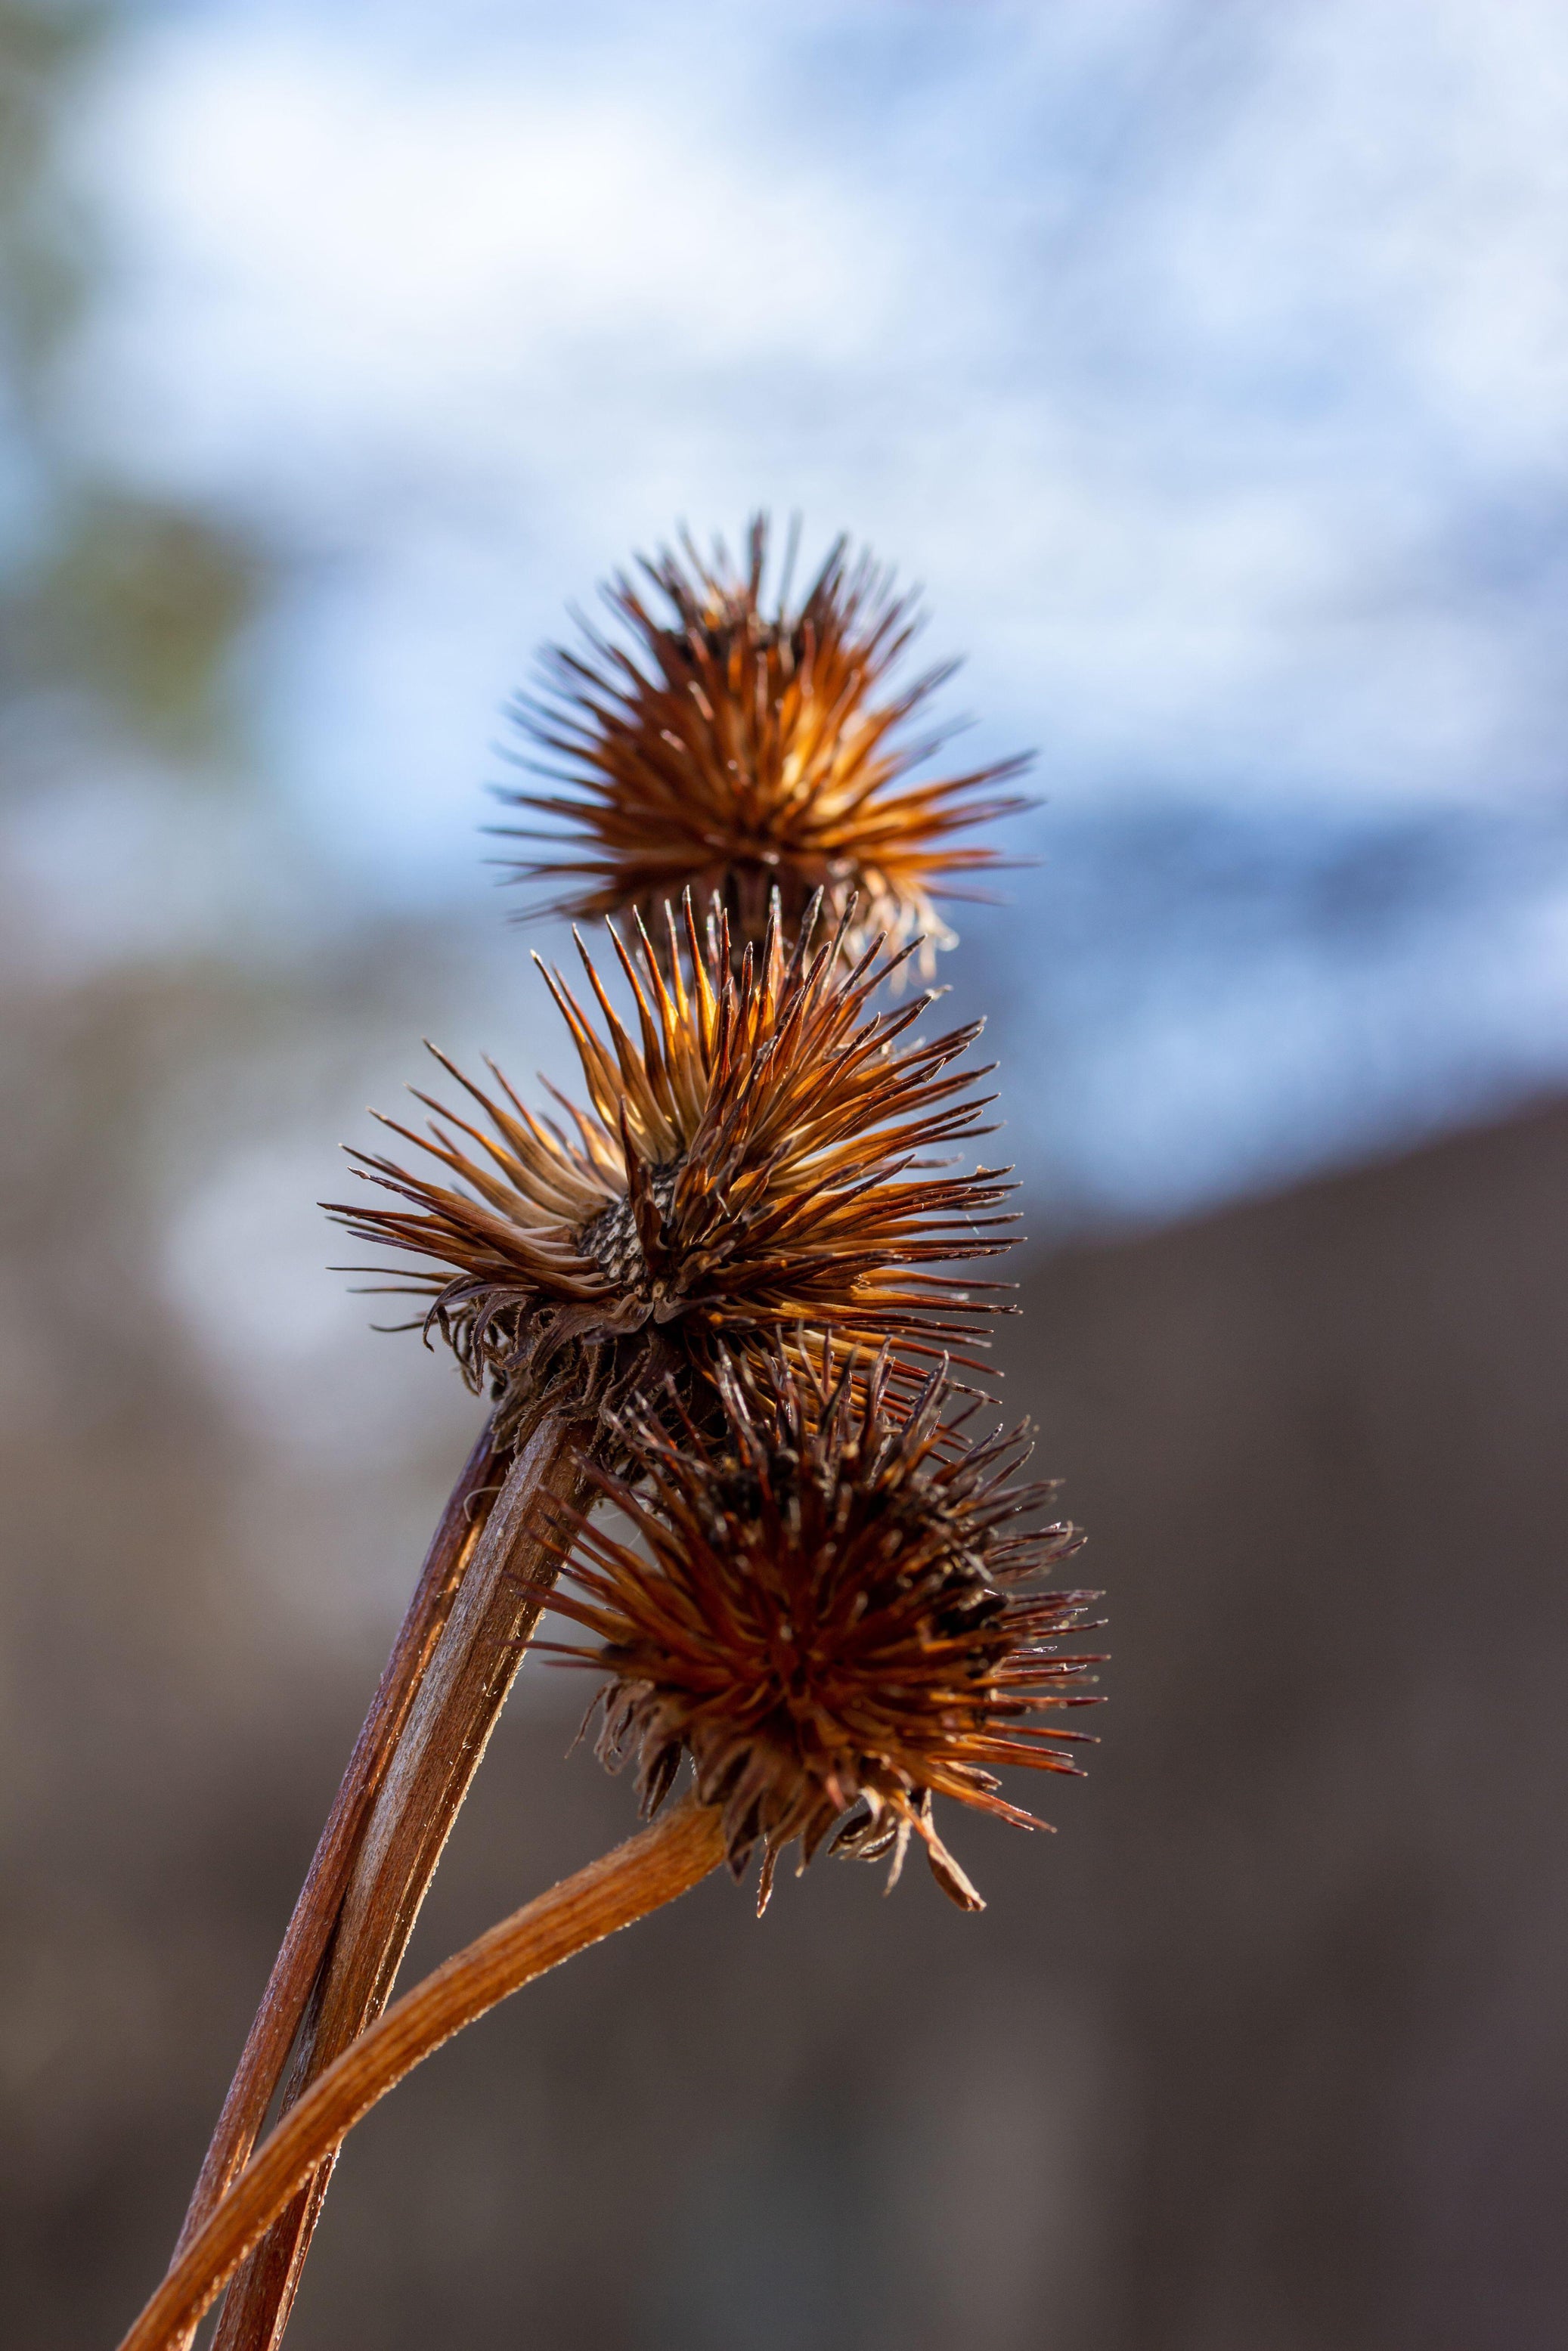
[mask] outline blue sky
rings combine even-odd
[[[1046,1152],[1067,1196],[1124,1214],[1164,1213],[1506,1102],[1568,1067],[1568,893],[1562,641],[1568,521],[1568,17],[1557,5],[1362,0],[1078,0],[1032,8],[870,0],[791,6],[251,5],[131,11],[71,125],[68,161],[110,267],[60,373],[61,416],[110,470],[241,517],[276,553],[280,591],[243,651],[243,682],[267,781],[318,855],[374,906],[468,906],[498,709],[571,598],[680,520],[735,535],[755,504],[866,537],[929,593],[932,651],[969,655],[951,701],[987,753],[1036,745],[1047,805],[1019,842],[1047,862],[976,935],[969,978],[998,1000],[1022,1148]]]

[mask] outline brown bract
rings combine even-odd
[[[956,841],[958,833],[1030,805],[995,789],[1028,764],[1017,758],[925,781],[912,777],[944,739],[910,740],[906,729],[951,667],[894,686],[889,680],[919,626],[913,599],[895,590],[890,575],[840,539],[797,604],[789,600],[788,572],[773,601],[764,601],[768,528],[760,516],[751,526],[746,569],[734,570],[721,546],[706,563],[690,544],[641,565],[653,594],[619,574],[603,592],[632,639],[631,651],[583,624],[584,650],[549,649],[543,698],[518,697],[514,716],[559,765],[522,763],[566,789],[505,791],[507,801],[567,828],[545,834],[503,826],[503,837],[549,842],[546,853],[517,862],[515,878],[558,887],[549,910],[580,916],[637,912],[648,922],[689,886],[703,904],[716,893],[730,916],[737,946],[761,936],[775,888],[791,930],[820,889],[835,921],[855,896],[860,914],[845,943],[854,956],[877,934],[900,944],[919,931],[929,946],[952,944],[932,902],[972,896],[962,878],[998,864],[995,851]]]
[[[644,1810],[655,1811],[689,1757],[701,1800],[722,1810],[728,1861],[737,1876],[760,1846],[764,1904],[780,1849],[799,1838],[801,1869],[831,1834],[834,1851],[871,1858],[892,1852],[894,1880],[912,1834],[922,1840],[938,1883],[964,1908],[981,1907],[979,1896],[936,1834],[931,1800],[944,1795],[1025,1827],[1042,1825],[999,1793],[998,1767],[1072,1771],[1064,1746],[1082,1735],[1041,1727],[1032,1717],[1092,1700],[1074,1687],[1092,1660],[1056,1655],[1057,1639],[1078,1625],[1088,1593],[1019,1591],[1019,1584],[1076,1548],[1077,1531],[1062,1522],[1020,1532],[1020,1514],[1038,1513],[1055,1489],[1009,1483],[1023,1434],[962,1449],[942,1421],[947,1382],[938,1372],[909,1411],[889,1410],[883,1362],[869,1380],[810,1378],[767,1353],[743,1371],[721,1373],[722,1426],[704,1429],[631,1415],[620,1431],[632,1467],[625,1479],[600,1472],[601,1486],[631,1519],[646,1557],[577,1512],[563,1513],[567,1575],[549,1604],[598,1637],[599,1646],[538,1644],[607,1677],[600,1753],[612,1765],[634,1751]]]
[[[736,967],[723,920],[700,932],[687,901],[682,946],[673,913],[663,954],[638,926],[634,952],[611,932],[634,1007],[634,1034],[621,1021],[587,954],[582,956],[601,1026],[557,975],[545,975],[580,1053],[591,1108],[560,1102],[565,1122],[536,1116],[492,1067],[496,1092],[484,1091],[437,1055],[485,1116],[481,1126],[420,1094],[436,1118],[424,1135],[386,1121],[454,1182],[355,1153],[364,1173],[400,1205],[331,1207],[357,1237],[398,1247],[432,1262],[405,1287],[430,1301],[426,1321],[449,1339],[473,1385],[493,1380],[504,1434],[532,1404],[613,1401],[786,1330],[807,1353],[831,1337],[873,1352],[889,1341],[899,1361],[973,1343],[998,1307],[939,1265],[1005,1249],[1002,1169],[956,1173],[927,1152],[987,1133],[969,1074],[951,1068],[979,1031],[977,1023],[924,1042],[908,1036],[928,999],[873,1015],[867,1001],[903,957],[843,959],[843,925],[813,946],[810,916],[787,958],[777,919]]]

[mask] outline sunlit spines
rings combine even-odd
[[[720,1349],[744,1349],[796,1328],[873,1353],[887,1342],[901,1364],[979,1343],[998,1301],[946,1269],[1009,1246],[1006,1170],[956,1171],[922,1155],[983,1136],[988,1097],[967,1092],[975,1076],[954,1067],[978,1032],[973,1024],[928,1040],[910,1033],[928,1006],[923,998],[887,1013],[869,1009],[888,965],[869,950],[853,965],[841,956],[844,914],[825,938],[804,932],[787,954],[778,921],[736,968],[722,923],[705,939],[688,901],[683,911],[685,953],[658,952],[645,932],[615,946],[638,1006],[632,1035],[584,952],[595,1019],[557,972],[545,977],[579,1052],[590,1103],[564,1102],[570,1128],[535,1117],[499,1076],[494,1095],[444,1061],[489,1128],[423,1095],[434,1118],[429,1134],[386,1123],[442,1171],[435,1178],[382,1155],[355,1154],[362,1173],[398,1203],[333,1207],[355,1234],[423,1259],[406,1280],[474,1381],[494,1384],[508,1420],[542,1393],[622,1396],[670,1371],[710,1372]]]
[[[1077,1546],[1070,1525],[1031,1525],[1054,1497],[1052,1485],[1016,1483],[1019,1433],[969,1448],[955,1442],[944,1374],[900,1407],[889,1393],[885,1355],[868,1374],[824,1351],[814,1372],[769,1349],[719,1371],[720,1419],[632,1411],[619,1427],[628,1471],[599,1481],[632,1523],[637,1549],[580,1512],[561,1513],[565,1578],[551,1604],[599,1644],[540,1643],[561,1659],[603,1675],[601,1753],[612,1763],[634,1754],[644,1809],[657,1809],[686,1759],[702,1799],[723,1811],[729,1863],[737,1875],[760,1849],[764,1902],[781,1850],[799,1840],[802,1868],[826,1840],[851,1855],[892,1854],[894,1878],[911,1836],[919,1837],[942,1887],[966,1908],[980,1899],[936,1832],[931,1802],[943,1796],[1025,1827],[1041,1825],[1002,1793],[995,1772],[1005,1766],[1071,1772],[1079,1733],[1036,1719],[1092,1700],[1081,1684],[1093,1659],[1058,1654],[1057,1641],[1081,1625],[1086,1594],[1022,1588]]]
[[[701,906],[716,895],[732,925],[735,951],[762,937],[775,896],[791,933],[819,891],[835,917],[855,898],[860,910],[847,946],[856,954],[874,936],[950,945],[936,903],[974,895],[964,882],[1001,863],[996,850],[957,837],[1029,806],[1000,789],[1028,764],[1017,758],[923,781],[917,772],[945,742],[942,733],[912,741],[905,729],[952,671],[949,664],[897,686],[892,679],[920,626],[916,605],[867,554],[854,559],[840,538],[798,602],[789,596],[790,553],[771,601],[765,594],[768,526],[761,516],[751,524],[745,569],[734,569],[721,545],[706,559],[690,542],[640,564],[645,586],[619,574],[604,592],[632,650],[582,623],[585,652],[553,647],[544,655],[544,697],[519,696],[515,716],[534,744],[559,764],[519,763],[565,789],[506,790],[503,799],[562,829],[497,826],[501,837],[538,842],[542,853],[506,860],[515,878],[554,889],[548,910],[580,916],[637,914],[651,922],[688,887]]]

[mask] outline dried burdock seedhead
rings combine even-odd
[[[671,913],[662,954],[638,925],[634,952],[611,933],[635,1008],[635,1036],[621,1022],[587,954],[582,958],[603,1027],[598,1027],[558,975],[545,975],[579,1051],[591,1107],[562,1102],[565,1123],[535,1116],[493,1068],[494,1093],[443,1063],[484,1114],[484,1128],[420,1094],[436,1118],[426,1135],[384,1122],[435,1161],[451,1183],[356,1153],[369,1179],[397,1196],[398,1207],[333,1207],[358,1238],[394,1245],[431,1263],[403,1289],[430,1301],[424,1322],[447,1337],[473,1385],[492,1382],[503,1437],[543,1402],[613,1404],[693,1371],[710,1377],[720,1356],[788,1331],[808,1353],[832,1338],[873,1352],[890,1342],[899,1364],[977,1341],[997,1304],[938,1266],[1005,1249],[1002,1169],[956,1173],[926,1152],[987,1133],[969,1074],[951,1068],[979,1031],[977,1023],[923,1042],[908,1035],[929,998],[873,1015],[868,999],[904,956],[845,962],[841,922],[818,940],[810,911],[788,957],[777,918],[737,967],[722,919],[701,934],[686,902],[682,945]]]
[[[892,679],[919,625],[914,599],[896,590],[890,574],[839,539],[797,603],[789,595],[792,542],[776,593],[767,598],[768,523],[753,521],[745,569],[735,569],[720,544],[708,562],[689,543],[641,563],[645,587],[619,574],[603,593],[631,638],[631,650],[584,625],[583,650],[548,650],[542,698],[519,697],[514,716],[553,763],[521,762],[562,789],[507,791],[504,799],[567,829],[549,833],[503,826],[502,836],[548,843],[541,854],[516,862],[516,878],[556,889],[549,910],[579,916],[637,913],[652,925],[664,904],[690,887],[702,905],[717,894],[738,947],[761,936],[775,888],[790,932],[819,889],[835,922],[855,897],[859,911],[844,944],[857,956],[877,934],[900,944],[920,932],[929,946],[952,944],[932,902],[976,896],[964,879],[999,863],[993,850],[957,842],[956,835],[1030,805],[997,789],[1028,763],[1019,758],[923,781],[915,773],[942,747],[943,734],[915,740],[907,730],[952,666],[896,684]]]
[[[884,1361],[868,1381],[842,1371],[831,1386],[766,1353],[743,1372],[720,1374],[721,1423],[703,1429],[633,1413],[620,1430],[632,1471],[599,1482],[631,1520],[647,1557],[579,1513],[561,1513],[570,1561],[549,1606],[595,1635],[600,1645],[539,1644],[606,1677],[601,1755],[612,1764],[635,1752],[644,1811],[656,1810],[689,1757],[701,1800],[721,1810],[728,1860],[737,1876],[759,1847],[763,1905],[780,1850],[798,1838],[802,1869],[821,1846],[869,1859],[891,1853],[895,1880],[911,1835],[921,1838],[938,1883],[963,1907],[981,1900],[936,1834],[932,1799],[943,1795],[1025,1827],[1042,1825],[998,1792],[998,1767],[1074,1771],[1067,1748],[1082,1735],[1042,1727],[1031,1718],[1092,1700],[1077,1687],[1092,1659],[1054,1654],[1092,1594],[1019,1589],[1077,1547],[1076,1531],[1061,1522],[1023,1531],[1053,1498],[1052,1486],[1012,1484],[1023,1432],[966,1449],[942,1422],[948,1384],[938,1372],[911,1408],[889,1407]]]

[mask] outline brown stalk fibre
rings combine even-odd
[[[427,1887],[526,1649],[558,1564],[549,1531],[552,1503],[587,1504],[591,1490],[580,1462],[593,1431],[547,1413],[519,1443],[470,1552],[361,1823],[321,1966],[283,2089],[285,2113],[381,2012],[388,1999]],[[213,2351],[269,2351],[282,2337],[307,2252],[331,2179],[330,2156],[275,2220],[231,2287],[213,2343]]]
[[[873,1014],[868,999],[906,955],[843,960],[846,917],[817,946],[811,912],[787,956],[778,912],[736,968],[722,916],[700,932],[688,897],[680,927],[669,909],[662,954],[638,923],[634,952],[610,932],[634,1007],[635,1035],[621,1021],[586,952],[582,956],[601,1029],[558,975],[545,974],[580,1055],[591,1108],[562,1102],[566,1123],[535,1116],[491,1064],[492,1093],[436,1056],[485,1116],[482,1127],[420,1093],[435,1120],[425,1134],[383,1121],[465,1189],[379,1157],[354,1154],[370,1180],[398,1197],[396,1207],[334,1205],[332,1212],[358,1237],[434,1261],[403,1289],[430,1301],[426,1320],[450,1342],[472,1385],[492,1382],[500,1434],[547,1396],[580,1407],[645,1394],[667,1374],[712,1374],[722,1354],[803,1329],[808,1348],[833,1340],[904,1359],[976,1342],[996,1307],[938,1265],[1005,1249],[1002,1169],[957,1174],[925,1154],[988,1133],[969,1074],[951,1067],[979,1033],[975,1023],[925,1042],[907,1035],[930,999]]]
[[[487,1931],[415,1987],[347,2049],[279,2123],[224,2202],[177,2255],[168,2273],[120,2345],[120,2351],[162,2351],[184,2338],[299,2187],[331,2157],[358,2119],[447,2039],[535,1977],[692,1888],[723,1859],[722,1834],[715,1814],[689,1802]]]
[[[244,2166],[254,2146],[304,2015],[352,1872],[356,1848],[431,1657],[443,1634],[465,1563],[484,1530],[495,1491],[496,1458],[488,1426],[474,1448],[432,1539],[424,1567],[306,1877],[192,2196],[177,2252],[193,2237]]]
[[[568,885],[547,909],[580,916],[638,913],[649,924],[688,887],[703,904],[717,893],[741,943],[760,938],[775,888],[791,930],[820,889],[834,921],[859,899],[847,950],[857,956],[875,935],[952,945],[932,902],[984,895],[954,883],[999,864],[995,851],[956,842],[955,835],[1030,805],[997,789],[1028,765],[1021,758],[931,780],[912,779],[945,737],[907,740],[905,727],[950,674],[950,664],[895,688],[890,680],[920,626],[914,598],[896,590],[891,574],[839,538],[798,603],[789,601],[792,543],[775,599],[766,597],[768,523],[759,515],[750,526],[745,569],[735,569],[720,543],[707,562],[688,541],[640,563],[646,588],[619,574],[602,592],[632,642],[631,651],[582,623],[584,649],[550,648],[543,657],[544,698],[518,697],[516,719],[556,764],[522,763],[565,789],[505,791],[505,800],[568,829],[549,833],[501,826],[502,836],[549,843],[544,856],[516,862],[516,879]]]
[[[1075,1771],[1064,1746],[1083,1737],[1030,1719],[1094,1701],[1078,1687],[1092,1659],[1056,1655],[1057,1639],[1078,1627],[1088,1594],[1018,1588],[1078,1547],[1077,1531],[1063,1522],[1024,1532],[1019,1521],[1052,1499],[1053,1485],[1011,1483],[1025,1432],[961,1448],[942,1418],[949,1390],[940,1372],[906,1412],[888,1414],[884,1362],[857,1383],[847,1366],[831,1386],[797,1373],[780,1353],[720,1377],[721,1429],[628,1415],[620,1432],[632,1468],[626,1479],[600,1472],[599,1484],[630,1518],[647,1557],[574,1510],[561,1513],[570,1561],[549,1606],[594,1635],[599,1645],[536,1644],[606,1677],[600,1755],[612,1765],[634,1752],[643,1811],[656,1811],[689,1757],[701,1799],[722,1813],[727,1862],[737,1877],[760,1847],[759,1908],[766,1904],[779,1851],[799,1838],[802,1870],[829,1837],[837,1853],[873,1859],[890,1853],[895,1882],[912,1834],[921,1839],[938,1883],[964,1908],[983,1905],[936,1832],[931,1802],[943,1795],[1026,1828],[1043,1825],[999,1793],[998,1767]]]

